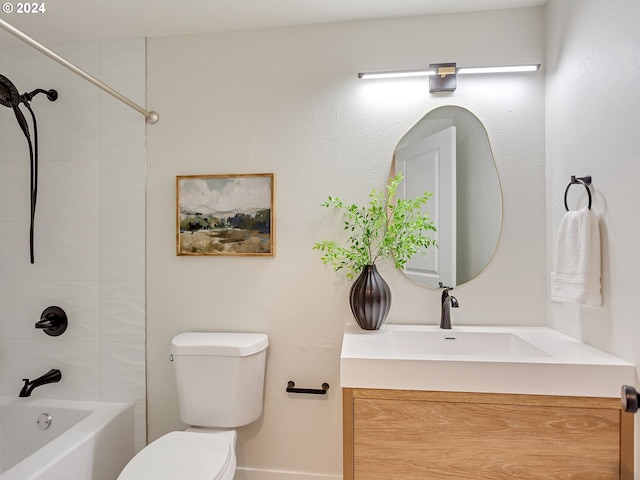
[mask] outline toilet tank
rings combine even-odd
[[[188,425],[206,427],[235,428],[254,422],[262,414],[266,351],[269,343],[267,335],[254,333],[233,333],[187,332],[178,335],[172,339],[171,352],[175,370],[180,414],[180,419]]]

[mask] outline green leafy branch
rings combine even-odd
[[[428,213],[422,213],[421,209],[433,194],[427,192],[415,199],[399,199],[393,204],[397,189],[403,178],[399,172],[386,187],[386,192],[374,190],[369,194],[370,201],[367,206],[345,205],[339,198],[330,196],[322,205],[329,208],[333,207],[345,212],[344,230],[349,232],[346,246],[341,246],[334,241],[326,240],[316,243],[312,248],[323,252],[321,259],[325,265],[330,264],[335,271],[345,268],[347,277],[352,278],[361,271],[364,266],[374,264],[378,261],[393,256],[396,268],[403,269],[410,258],[418,252],[425,253],[426,248],[436,245],[436,241],[427,235],[427,231],[436,231],[435,225],[430,219]]]

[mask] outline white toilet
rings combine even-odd
[[[268,346],[268,338],[266,334],[186,332],[178,335],[172,341],[171,352],[176,374],[180,419],[191,426],[185,431],[170,432],[154,441],[137,454],[127,465],[119,476],[117,480],[172,480],[184,478],[191,480],[232,480],[236,469],[236,456],[235,452],[236,432],[232,429],[251,423],[260,417],[262,411],[266,350]]]

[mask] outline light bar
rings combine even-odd
[[[530,72],[539,70],[541,64],[534,64],[530,65],[501,66],[493,67],[459,67],[457,70],[457,74],[471,74],[494,73],[507,73]]]
[[[426,70],[414,70],[396,71],[374,72],[362,73],[358,73],[358,78],[363,79],[370,79],[393,78],[412,77],[429,76],[437,74],[435,70]]]

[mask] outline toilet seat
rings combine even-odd
[[[232,479],[235,471],[235,460],[234,447],[229,436],[222,433],[206,433],[190,431],[175,431],[167,434],[151,443],[137,454],[127,465],[119,476],[117,480],[174,480],[187,477],[191,480],[223,480]]]

